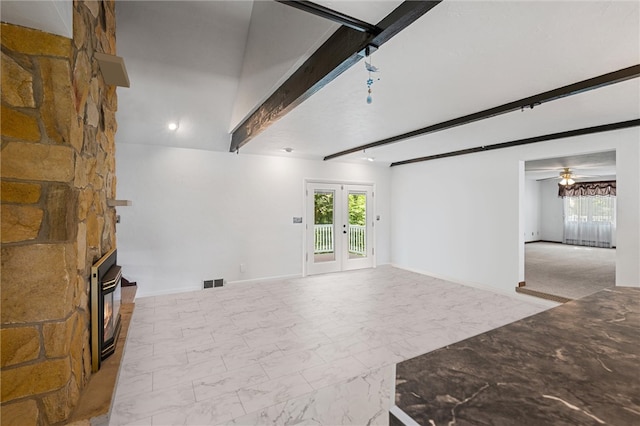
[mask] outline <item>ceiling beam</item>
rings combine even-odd
[[[275,0],[278,2],[321,17],[361,32],[366,32],[372,34],[379,34],[381,29],[371,24],[353,17],[312,2],[310,1],[286,0]]]
[[[640,64],[575,83],[531,96],[478,112],[442,122],[412,131],[388,138],[366,144],[326,156],[324,160],[330,160],[342,156],[372,148],[393,143],[423,135],[449,129],[526,108],[533,108],[541,104],[621,82],[640,76]]]
[[[529,144],[559,139],[579,136],[610,131],[640,126],[640,118],[626,121],[591,127],[572,130],[533,137],[495,144],[470,148],[407,160],[392,163],[390,167],[428,161],[445,158],[487,151],[507,148]]]
[[[377,35],[358,31],[342,26],[321,46],[260,106],[241,123],[232,133],[230,151],[236,151],[264,130],[360,60],[362,56],[358,55],[370,44],[379,47],[441,2],[443,0],[429,1],[415,1],[407,0],[400,5],[375,26],[381,30]]]

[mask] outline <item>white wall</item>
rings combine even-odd
[[[519,193],[519,165],[516,157],[511,161],[504,161],[505,151],[496,151],[427,162],[392,168],[392,220],[391,231],[392,263],[398,266],[435,276],[465,283],[493,286],[514,288],[518,281]],[[443,185],[443,176],[447,176],[447,184]],[[450,173],[454,167],[456,174]]]
[[[618,227],[616,271],[616,284],[640,286],[640,245],[639,241],[640,223],[639,189],[640,185],[640,129],[634,128],[576,138],[572,138],[397,167],[392,169],[391,247],[393,264],[405,268],[460,282],[493,288],[510,294],[524,277],[522,241],[525,214],[521,214],[519,187],[524,176],[520,161],[617,149],[618,211]],[[442,185],[442,176],[447,176],[447,185]],[[449,173],[452,168],[456,170],[455,174]]]
[[[228,151],[230,146],[229,125],[239,82],[253,2],[207,1],[119,1],[116,8],[118,54],[125,59],[132,87],[118,90],[117,132],[116,143],[141,143],[207,150]],[[168,122],[178,122],[179,130],[171,132],[167,129]]]
[[[2,21],[36,29],[69,38],[73,38],[73,2],[70,0],[12,1],[3,0],[1,7],[1,17]]]
[[[133,200],[133,206],[117,208],[122,221],[117,226],[118,259],[126,278],[137,282],[140,296],[192,290],[202,288],[202,280],[222,278],[231,281],[302,274],[303,225],[291,223],[294,216],[304,216],[303,191],[304,179],[325,179],[375,183],[376,187],[376,213],[382,217],[376,224],[377,243],[375,249],[378,264],[389,263],[389,192],[390,172],[388,168],[379,166],[312,161],[281,157],[258,156],[133,144],[119,144],[117,148],[118,198]],[[240,263],[246,266],[245,273],[240,272]]]
[[[525,242],[537,241],[541,239],[540,232],[541,223],[540,222],[541,206],[540,199],[540,182],[532,179],[525,179],[525,195],[524,199],[525,217],[525,227],[524,238]]]
[[[564,210],[562,198],[558,197],[558,180],[548,180],[540,183],[541,223],[541,239],[545,241],[558,242],[563,242],[563,220]]]
[[[635,140],[623,149],[619,149],[616,156],[617,188],[617,221],[616,244],[617,248],[616,273],[616,286],[640,286],[640,141],[640,132],[637,128],[633,131]]]

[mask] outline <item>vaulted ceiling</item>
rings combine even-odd
[[[343,149],[389,137],[599,75],[638,63],[638,4],[605,2],[443,2],[372,55],[375,64],[381,68],[380,81],[374,84],[374,102],[369,106],[364,103],[366,73],[363,67],[355,66],[243,148],[246,152],[261,153],[274,152],[287,139],[294,149],[318,158]],[[512,113],[449,130],[346,156],[354,161],[370,156],[383,163],[585,127],[639,118],[639,79],[629,81],[555,101],[530,110]]]
[[[366,104],[368,74],[362,61],[349,69],[241,148],[240,153],[283,155],[320,159],[330,154],[502,104],[640,63],[639,3],[610,1],[588,2],[545,2],[444,1],[377,50],[370,59],[381,71],[374,75],[373,104]],[[121,2],[118,6],[118,53],[126,58],[133,88],[120,92],[119,142],[156,144],[225,151],[229,150],[229,132],[285,80],[339,25],[275,2]],[[364,161],[363,157],[374,157],[376,163],[383,164],[472,147],[640,118],[640,84],[637,78],[547,103],[528,109],[353,154],[332,161]],[[379,2],[335,1],[321,4],[375,24],[401,2]],[[181,122],[178,132],[168,132],[165,124],[172,119]],[[294,149],[290,154],[283,151],[286,146]]]
[[[358,146],[486,109],[640,63],[640,3],[636,1],[469,1],[445,0],[382,46],[370,59],[381,71],[374,75],[373,103],[366,104],[368,74],[361,60],[244,146],[239,154],[283,155],[315,159]],[[119,101],[117,142],[179,147],[229,152],[231,131],[270,95],[340,26],[335,23],[273,1],[117,1],[117,54],[125,58],[132,88],[118,90]],[[640,118],[640,79],[636,78],[527,109],[348,155],[330,161],[362,162],[366,156],[375,158],[374,164],[388,165],[393,162],[564,131]],[[319,1],[325,6],[375,25],[402,1]],[[178,131],[169,131],[168,122],[179,123]]]

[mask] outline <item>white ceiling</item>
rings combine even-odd
[[[560,180],[559,175],[564,168],[569,168],[574,175],[576,180],[591,180],[588,178],[602,176],[615,177],[616,173],[616,151],[606,151],[593,153],[535,160],[525,162],[525,174],[527,179],[537,180],[555,178]]]
[[[117,23],[117,53],[124,58],[131,83],[131,88],[118,90],[118,122],[117,143],[132,143],[189,148],[223,150],[227,145],[229,125],[242,65],[252,6],[252,2],[238,1],[196,1],[192,2],[144,1],[118,1],[116,5]],[[172,121],[180,123],[178,131],[170,132],[166,125]]]
[[[73,36],[73,17],[72,13],[73,9],[73,5],[71,0],[31,0],[27,1],[23,0],[3,0],[0,5],[1,21],[36,29],[70,38]]]
[[[233,129],[269,97],[290,75],[294,73],[333,32],[340,26],[316,16],[273,1],[256,1],[253,5],[241,73],[229,130]],[[223,150],[228,149],[229,144],[225,143]],[[294,33],[297,37],[290,37]]]
[[[452,2],[444,1],[373,54],[373,63],[381,69],[380,80],[373,85],[373,105],[365,104],[367,74],[363,65],[356,65],[240,150],[255,153],[276,153],[284,144],[293,147],[299,155],[315,158],[461,116],[636,64],[640,62],[638,11],[639,2]],[[533,109],[508,114],[450,130],[371,150],[366,154],[385,164],[396,161],[466,148],[640,117],[640,84],[636,79],[546,104]],[[366,155],[358,153],[342,158],[360,161]]]
[[[401,0],[386,0],[382,1],[360,0],[348,0],[326,1],[314,1],[316,3],[344,14],[374,25],[381,21],[385,17],[403,1]]]
[[[640,63],[640,2],[600,1],[589,2],[577,1],[464,1],[446,0],[380,48],[371,58],[381,71],[373,87],[373,104],[365,104],[367,74],[361,61],[243,147],[241,153],[283,155],[319,159],[332,153],[475,112]],[[117,143],[137,143],[228,151],[230,140],[229,130],[237,123],[233,110],[245,111],[265,96],[331,33],[318,23],[313,40],[304,39],[303,21],[308,15],[295,9],[284,26],[255,25],[265,7],[254,7],[251,1],[117,1],[118,54],[125,58],[132,88],[119,90]],[[383,165],[400,160],[640,117],[640,82],[636,79],[545,104],[523,112],[514,112],[461,127],[370,150],[367,154]],[[372,23],[377,23],[401,1],[320,1],[323,5]],[[356,153],[333,161],[363,161],[364,154]],[[178,132],[170,132],[165,125],[172,120],[180,122]],[[277,42],[272,42],[268,31],[277,31]],[[295,50],[288,47],[286,40],[298,41]],[[294,153],[283,153],[282,147],[293,147]],[[248,74],[247,63],[258,70]],[[245,104],[239,110],[236,104],[240,98]],[[336,27],[327,21],[326,28]]]

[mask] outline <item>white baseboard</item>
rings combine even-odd
[[[184,287],[165,290],[155,292],[143,293],[137,293],[136,298],[160,296],[174,294],[190,292],[196,291],[209,290],[199,286],[197,287]],[[281,280],[288,279],[299,278],[303,276],[300,274],[294,274],[288,275],[259,278],[244,280],[238,280],[226,282],[225,285],[231,285],[255,283]]]
[[[528,302],[540,305],[546,307],[554,307],[561,304],[554,302],[518,293],[515,290],[515,285],[512,291],[489,286],[485,284],[461,280],[456,278],[426,271],[394,264],[392,264],[393,267],[443,280],[453,283],[495,293],[515,299],[520,300],[525,300]]]
[[[241,284],[246,284],[262,282],[269,281],[274,281],[290,279],[301,278],[303,274],[290,274],[292,275],[273,276],[269,277],[257,278],[253,279],[241,280],[230,281],[226,284],[232,285]]]
[[[191,286],[189,287],[183,287],[145,293],[141,292],[137,293],[136,298],[152,297],[198,291],[207,290],[200,286],[195,287]],[[232,285],[253,283],[273,281],[288,279],[299,278],[303,276],[300,274],[290,274],[292,275],[287,275],[267,277],[244,280],[238,280],[226,282],[225,285]],[[141,289],[138,286],[138,291]]]
[[[388,266],[444,280],[449,282],[479,289],[503,295],[518,300],[523,300],[546,307],[551,307],[558,306],[558,303],[515,292],[515,285],[513,292],[493,287],[483,284],[475,282],[463,281],[452,277],[434,273],[414,268],[407,267],[392,263],[377,264],[377,267]],[[230,281],[225,284],[229,285],[246,284],[302,278],[302,274],[285,275],[241,280]],[[159,296],[182,293],[197,291],[202,291],[203,287],[192,287],[182,287],[147,293],[140,292],[136,295],[136,299],[139,298]]]
[[[140,298],[160,296],[174,294],[190,292],[202,290],[202,287],[195,287],[186,287],[174,288],[165,290],[150,292],[146,293],[142,292],[136,294],[136,299]],[[140,290],[140,286],[138,286],[138,291]]]

